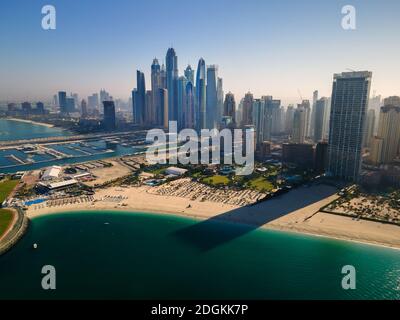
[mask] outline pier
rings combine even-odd
[[[119,138],[134,135],[145,135],[147,131],[145,129],[140,131],[133,131],[110,133],[101,133],[81,135],[67,136],[54,137],[40,138],[21,140],[7,141],[0,141],[0,149],[8,149],[27,144],[40,144],[63,143],[70,142],[87,141],[100,139]]]

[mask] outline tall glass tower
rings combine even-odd
[[[151,100],[151,110],[149,110],[150,120],[149,118],[151,124],[156,124],[160,125],[162,123],[158,123],[157,118],[157,113],[162,112],[160,104],[160,98],[159,89],[162,88],[161,83],[161,68],[157,59],[155,58],[151,66]]]
[[[353,181],[357,181],[361,170],[363,136],[371,82],[372,72],[364,71],[358,72],[346,72],[334,75],[332,95],[331,115],[330,119],[328,171],[331,175],[346,180]]]
[[[133,102],[134,108],[134,120],[136,124],[142,125],[145,123],[145,119],[146,97],[146,93],[145,78],[144,73],[138,70],[137,71],[137,89],[134,95],[133,94],[134,104]]]
[[[206,99],[206,125],[208,129],[216,128],[217,112],[218,105],[217,92],[217,73],[218,69],[216,65],[211,65],[207,67],[207,76]]]
[[[206,79],[205,62],[202,57],[199,61],[197,70],[196,79],[196,122],[198,130],[206,128]]]
[[[178,101],[177,96],[178,74],[178,60],[174,48],[169,48],[166,55],[166,81],[168,93],[168,101],[169,121],[178,121]]]

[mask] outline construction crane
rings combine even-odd
[[[297,89],[299,95],[301,99],[302,102],[303,100],[303,98],[301,93],[299,89]]]

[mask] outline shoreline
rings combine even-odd
[[[41,216],[48,215],[82,211],[94,212],[109,211],[153,214],[178,216],[200,220],[215,219],[224,222],[253,226],[257,229],[266,229],[321,237],[384,247],[394,249],[400,249],[400,227],[381,223],[361,220],[357,221],[347,217],[332,215],[319,211],[323,206],[336,198],[336,194],[330,195],[322,192],[314,203],[312,198],[310,203],[304,207],[298,206],[292,210],[290,197],[302,200],[304,193],[311,190],[301,188],[281,197],[263,202],[254,206],[240,207],[207,201],[202,202],[179,197],[155,195],[150,187],[132,187],[124,190],[113,187],[101,190],[93,203],[78,203],[62,206],[34,208],[30,207],[25,215],[31,219]],[[125,194],[129,194],[126,207],[101,200],[106,195]],[[280,213],[285,205],[290,207]]]
[[[72,213],[71,214],[82,212],[96,213],[100,214],[104,212],[114,212],[132,214],[144,214],[162,216],[179,217],[199,221],[206,221],[207,218],[200,216],[189,216],[189,215],[177,212],[170,212],[148,211],[133,209],[122,209],[106,209],[102,210],[94,209],[76,209],[70,210],[66,209],[51,213],[45,213],[38,215],[29,218],[31,221],[42,217],[53,216]],[[342,237],[338,237],[303,231],[302,231],[287,227],[287,228],[275,226],[274,224],[259,227],[258,229],[268,231],[266,230],[299,235],[304,235],[310,237],[316,237],[325,239],[341,241],[359,244],[400,251],[400,246],[393,246],[382,243],[372,242],[365,241]],[[249,226],[248,224],[232,220],[233,221],[225,220],[218,220],[222,223]]]
[[[10,209],[8,210],[13,211],[14,215],[14,219],[13,219],[12,223],[3,236],[0,240],[0,256],[11,250],[26,233],[27,232],[30,220],[20,209]]]
[[[13,217],[11,222],[5,231],[1,237],[0,235],[0,244],[2,240],[6,238],[9,233],[13,228],[15,225],[17,221],[17,214],[16,210],[10,209],[4,209],[11,212]]]
[[[51,124],[44,123],[31,120],[24,119],[12,118],[4,118],[4,119],[12,121],[16,121],[20,122],[27,123],[35,125],[44,126],[50,128],[55,128],[55,126]]]

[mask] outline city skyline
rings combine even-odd
[[[150,68],[153,57],[159,58],[160,64],[165,63],[165,48],[173,46],[179,59],[178,70],[181,75],[189,63],[196,73],[198,60],[203,57],[207,65],[216,64],[223,79],[225,92],[232,91],[238,102],[249,90],[256,98],[266,94],[279,97],[284,105],[301,101],[300,95],[311,99],[312,92],[317,88],[321,96],[331,96],[332,74],[341,70],[370,70],[375,74],[370,91],[385,96],[397,95],[396,76],[400,70],[394,62],[397,43],[393,43],[394,50],[382,50],[382,46],[393,34],[387,31],[389,23],[393,33],[397,23],[393,16],[399,4],[393,1],[387,1],[384,7],[376,3],[353,2],[357,12],[357,30],[346,31],[340,27],[342,2],[320,3],[311,0],[301,4],[253,1],[248,4],[220,0],[208,11],[206,2],[203,8],[189,7],[177,2],[167,19],[164,14],[169,5],[161,2],[149,4],[122,1],[112,8],[103,1],[96,2],[88,1],[82,4],[70,5],[55,0],[53,4],[57,10],[57,30],[43,31],[40,26],[42,1],[21,4],[20,0],[0,6],[6,17],[0,24],[10,30],[4,39],[5,49],[1,54],[0,64],[4,75],[0,81],[0,97],[2,101],[47,100],[63,88],[86,97],[101,88],[106,88],[116,98],[129,99],[132,88],[136,87],[135,69],[144,70],[146,87],[150,87]],[[185,28],[184,13],[189,14],[193,22]],[[236,23],[251,13],[255,18],[246,20],[246,25]],[[140,23],[151,14],[154,23]],[[111,25],[100,23],[107,17],[115,22]],[[202,19],[201,10],[207,12],[207,20]],[[28,47],[31,60],[24,59]],[[135,6],[131,20],[127,13]],[[267,19],[256,19],[272,12]],[[301,14],[301,23],[290,22],[297,20]],[[129,36],[134,36],[135,40],[131,41]]]

